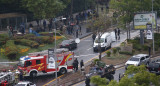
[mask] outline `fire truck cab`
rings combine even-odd
[[[47,73],[52,73],[56,72],[56,63],[57,65],[57,72],[61,72],[59,73],[64,74],[68,72],[66,71],[72,71],[73,67],[73,64],[72,66],[74,59],[74,52],[68,51],[68,49],[57,49],[56,52],[56,56],[57,60],[53,55],[53,58],[49,58],[48,55],[48,50],[40,52],[31,53],[27,56],[20,57],[18,69],[20,71],[24,71],[22,72],[26,75],[24,76],[29,76],[34,77],[38,75],[38,74]]]

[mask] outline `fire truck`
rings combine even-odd
[[[70,51],[67,50],[69,49],[65,49],[63,48],[61,49],[56,49],[56,55],[55,53],[56,59],[53,55],[53,57],[49,57],[48,50],[47,50],[40,52],[31,53],[27,56],[20,57],[19,63],[18,66],[18,70],[23,72],[24,74],[24,76],[28,76],[35,77],[38,75],[49,73],[55,73],[56,71],[62,73],[60,74],[64,74],[68,72],[68,71],[72,71],[73,67],[73,64],[72,66],[74,59],[74,52]]]

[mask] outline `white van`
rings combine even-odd
[[[105,33],[101,36],[100,41],[101,49],[106,50],[107,48],[111,48],[112,39],[111,35],[112,34],[107,32]],[[98,51],[98,47],[99,41],[98,40],[98,36],[97,36],[94,42],[93,49],[94,51]]]

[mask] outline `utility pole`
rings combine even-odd
[[[154,43],[154,32],[153,19],[153,0],[152,1],[152,33],[153,45],[153,56],[155,54],[155,50]]]

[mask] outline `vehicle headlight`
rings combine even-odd
[[[134,64],[134,66],[138,66],[138,64]]]

